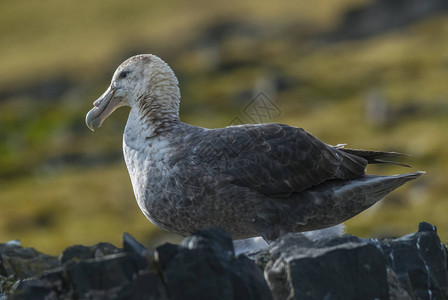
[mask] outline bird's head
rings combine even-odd
[[[111,83],[107,90],[93,103],[94,108],[90,110],[86,116],[86,123],[89,129],[93,130],[100,127],[105,119],[114,111],[121,106],[128,106],[132,109],[139,109],[141,115],[148,118],[160,116],[165,114],[178,116],[180,94],[178,86],[178,81],[174,73],[168,65],[157,56],[148,54],[144,54],[131,57],[122,63],[116,70],[112,78]]]

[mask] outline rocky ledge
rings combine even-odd
[[[232,240],[228,233],[219,229],[212,229],[201,231],[185,239],[180,245],[164,244],[153,251],[146,248],[128,234],[123,235],[123,249],[107,243],[101,243],[90,247],[77,245],[65,249],[59,258],[43,254],[31,248],[24,248],[13,242],[0,245],[0,299],[258,299],[448,299],[447,251],[437,235],[436,227],[427,223],[420,223],[418,232],[394,239],[364,239],[347,235],[313,241],[301,234],[288,234],[271,243],[267,248],[235,256]]]

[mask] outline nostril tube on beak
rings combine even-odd
[[[89,129],[93,130],[101,126],[102,122],[118,107],[120,106],[120,101],[114,101],[114,96],[116,89],[109,87],[93,104],[94,108],[90,110],[86,117],[86,124]]]
[[[99,99],[95,101],[94,101],[93,105],[96,107],[97,107],[101,104],[102,100],[101,102],[102,99]]]

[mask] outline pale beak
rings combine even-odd
[[[114,110],[120,106],[120,101],[119,101],[113,97],[117,89],[115,88],[109,87],[93,104],[95,107],[88,112],[86,116],[86,124],[89,129],[93,131],[101,126],[103,122]]]

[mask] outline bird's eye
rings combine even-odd
[[[126,78],[127,76],[130,72],[131,71],[123,71],[119,74],[119,78]]]

